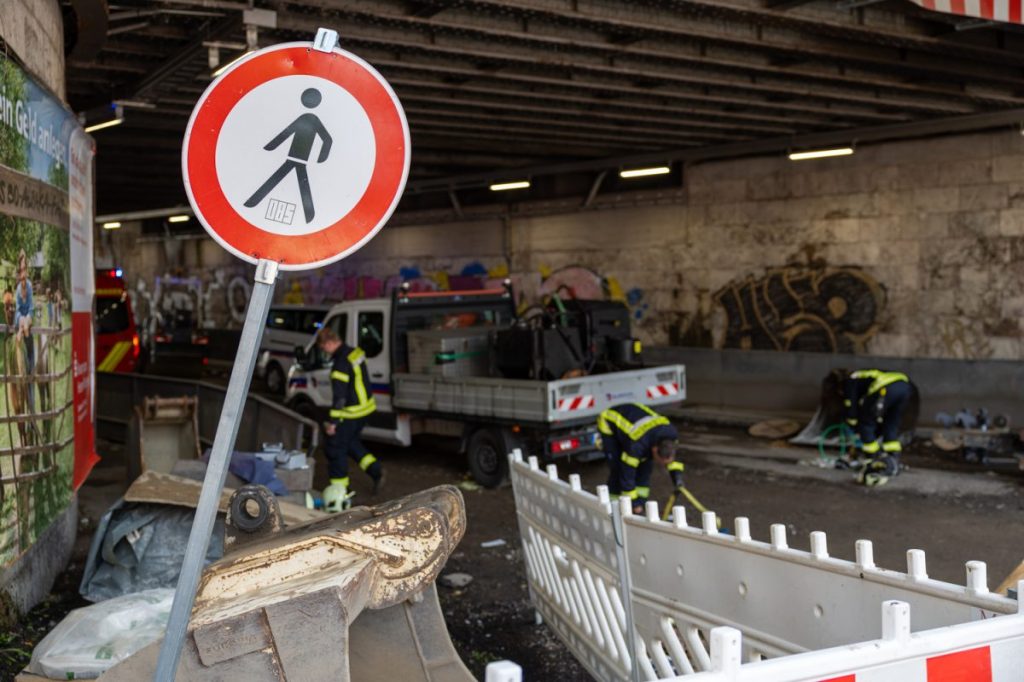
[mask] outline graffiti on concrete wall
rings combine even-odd
[[[588,267],[572,265],[553,271],[542,268],[541,273],[542,280],[534,300],[539,302],[553,295],[571,299],[621,301],[629,307],[635,320],[641,320],[649,310],[649,305],[644,299],[644,290],[635,287],[625,290],[615,277],[602,275]]]
[[[761,276],[749,276],[729,283],[714,294],[714,300],[725,312],[727,322],[723,345],[730,348],[855,353],[864,353],[866,343],[877,333],[886,301],[884,289],[876,280],[859,268],[789,266],[769,270]]]

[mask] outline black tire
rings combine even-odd
[[[286,376],[284,371],[278,363],[274,362],[270,362],[267,367],[264,379],[265,386],[268,392],[277,395],[284,395],[286,387]]]
[[[475,481],[486,488],[497,488],[508,476],[507,454],[507,440],[499,429],[481,428],[474,432],[470,438],[467,447],[467,456],[469,469]]]

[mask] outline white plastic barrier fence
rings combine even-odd
[[[674,508],[672,522],[661,521],[656,502],[648,503],[645,516],[632,515],[628,500],[614,507],[604,485],[594,495],[581,489],[578,475],[560,481],[554,464],[541,471],[534,457],[525,464],[517,451],[509,458],[530,588],[538,612],[598,680],[659,680],[711,670],[720,675],[812,656],[835,656],[829,647],[867,647],[895,666],[892,646],[877,646],[879,604],[897,601],[913,608],[915,660],[950,651],[950,640],[941,636],[945,629],[978,627],[962,633],[986,640],[986,627],[1009,629],[1009,640],[1024,636],[1024,621],[1017,614],[1017,601],[989,593],[984,562],[967,562],[964,587],[927,578],[924,552],[909,550],[907,574],[875,567],[869,540],[857,541],[855,563],[830,557],[824,532],[811,533],[811,552],[788,548],[785,525],[771,527],[771,543],[752,540],[747,519],[735,519],[735,536],[718,533],[713,512],[704,514],[699,527],[688,526],[683,508]],[[735,660],[743,664],[733,672],[715,664]],[[829,680],[815,675],[774,680]],[[876,682],[874,678],[842,678],[842,682]],[[991,679],[1024,680],[1023,667],[1019,677]],[[1006,645],[1024,651],[1024,643]]]

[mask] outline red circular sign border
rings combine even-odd
[[[398,99],[386,82],[370,65],[353,54],[337,49],[329,53],[317,52],[307,43],[289,43],[264,49],[240,61],[210,85],[198,102],[190,119],[183,146],[182,168],[188,197],[201,223],[220,244],[240,258],[253,262],[263,258],[278,261],[282,270],[310,269],[333,262],[358,249],[382,227],[396,207],[407,178],[410,154],[408,125]],[[218,182],[215,159],[217,141],[225,119],[237,103],[254,88],[273,79],[292,75],[307,75],[324,78],[341,86],[355,98],[367,113],[374,132],[376,152],[374,170],[366,190],[354,208],[332,225],[307,235],[287,236],[269,232],[245,220],[229,203]]]

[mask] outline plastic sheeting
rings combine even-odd
[[[127,594],[157,588],[174,588],[177,582],[195,510],[176,506],[146,503],[128,503],[118,500],[101,519],[92,541],[80,589],[81,596],[90,601],[97,602]],[[224,519],[219,514],[206,556],[207,565],[223,556]]]
[[[165,631],[174,595],[173,589],[156,589],[123,596],[71,611],[34,649],[28,669],[32,673],[55,679],[85,679],[97,677],[116,664],[162,637]]]

